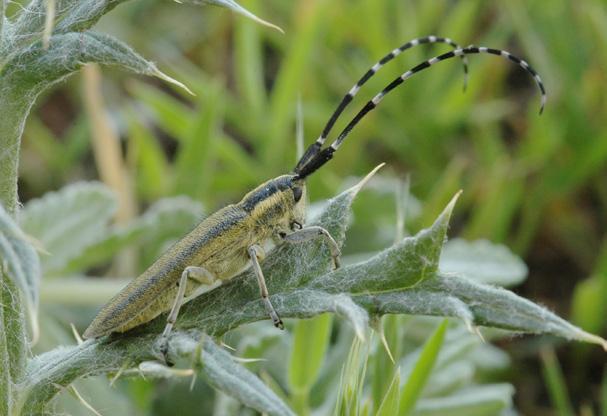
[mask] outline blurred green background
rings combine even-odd
[[[336,194],[352,176],[362,176],[381,161],[389,163],[381,179],[355,205],[355,220],[347,239],[346,255],[374,252],[393,242],[397,215],[393,189],[407,177],[412,197],[407,206],[406,233],[412,233],[429,224],[458,189],[465,190],[456,210],[450,237],[482,238],[507,245],[529,265],[529,276],[514,292],[544,305],[588,331],[606,336],[607,284],[607,127],[607,8],[601,0],[506,1],[304,0],[241,0],[242,5],[285,29],[284,35],[220,8],[198,8],[160,0],[142,0],[122,5],[104,18],[96,29],[116,35],[195,91],[195,97],[156,81],[104,68],[100,80],[94,69],[74,77],[41,97],[26,126],[20,170],[20,195],[23,202],[74,181],[102,179],[119,193],[118,223],[128,221],[162,197],[184,195],[200,203],[207,213],[238,199],[256,184],[292,169],[296,156],[296,119],[300,102],[306,145],[314,141],[339,100],[372,63],[407,40],[431,34],[450,37],[463,45],[473,44],[505,49],[528,60],[541,73],[548,91],[548,105],[543,115],[538,117],[539,97],[532,79],[515,65],[495,57],[471,56],[469,88],[462,93],[462,69],[456,59],[418,75],[382,102],[382,106],[360,124],[335,159],[309,181],[310,200],[315,203]],[[607,396],[607,384],[602,383],[605,355],[599,348],[534,337],[500,340],[498,344],[511,358],[487,379],[514,384],[514,406],[523,414],[607,414],[607,405],[600,406],[601,398]],[[187,383],[130,381],[104,392],[130,412],[146,414],[175,414],[175,403],[191,401]],[[395,77],[425,59],[448,50],[448,46],[436,45],[411,49],[381,71],[363,89],[336,129],[340,129],[369,98]],[[149,247],[130,248],[90,274],[131,277],[149,264],[158,251]],[[258,357],[292,341],[269,335],[264,346],[263,325],[243,329],[237,337],[241,352]],[[42,303],[57,316],[79,323],[74,311],[43,288]],[[222,397],[193,403],[192,414],[205,414],[203,407],[217,410]],[[437,321],[421,321],[406,328],[431,328],[418,337],[423,341]],[[85,324],[103,300],[92,299],[81,324]],[[213,392],[199,381],[195,397],[213,397]],[[108,382],[96,380],[90,390],[99,393]],[[102,146],[118,137],[117,147]],[[558,361],[565,377],[559,377]]]

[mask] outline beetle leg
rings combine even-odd
[[[183,271],[178,284],[178,290],[170,312],[167,318],[167,322],[161,337],[160,344],[160,348],[166,363],[167,361],[168,343],[168,339],[176,320],[184,299],[188,279],[191,279],[202,284],[212,284],[216,279],[208,270],[202,267],[188,266]]]
[[[265,254],[262,247],[256,244],[248,247],[248,253],[251,259],[254,271],[257,278],[261,296],[265,307],[273,322],[276,327],[282,329],[284,328],[283,322],[278,315],[269,299],[269,296],[263,273],[259,263],[265,256]]]
[[[340,268],[340,258],[341,252],[337,243],[327,230],[319,226],[309,226],[293,232],[282,237],[285,242],[293,244],[305,242],[320,237],[324,239],[328,245],[333,259],[335,269]]]

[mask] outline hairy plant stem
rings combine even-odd
[[[5,411],[5,404],[9,409],[17,390],[13,387],[23,379],[25,369],[28,350],[23,305],[20,293],[14,283],[0,268],[0,304],[0,325],[3,329],[0,334],[0,379],[0,414],[10,414]]]
[[[26,119],[32,106],[33,102],[13,99],[12,95],[0,82],[0,112],[3,116],[0,119],[0,202],[5,208],[8,213],[14,217],[18,208],[18,195],[17,188],[19,157],[21,138],[24,128]]]
[[[6,370],[10,367],[10,358],[8,349],[7,336],[4,323],[5,323],[5,307],[0,304],[0,367],[3,371],[0,371],[0,414],[9,414],[8,411],[12,400],[11,395],[11,385],[10,372]],[[5,291],[4,286],[6,280],[7,280],[2,269],[0,269],[0,294],[4,295]],[[0,296],[0,303],[1,301],[4,296]]]
[[[112,341],[89,340],[77,346],[59,348],[40,355],[31,360],[26,371],[26,381],[21,385],[20,393],[12,410],[15,415],[41,414],[49,401],[65,387],[80,377],[95,375],[117,371],[129,364],[135,366],[142,361],[153,359],[152,348],[155,338],[152,334],[139,337],[130,337]],[[169,352],[173,355],[172,348]]]

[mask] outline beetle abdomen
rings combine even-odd
[[[176,295],[176,288],[182,273],[189,266],[204,267],[209,262],[209,271],[229,274],[233,268],[224,266],[233,261],[248,243],[234,237],[241,234],[233,231],[246,227],[246,213],[234,206],[227,206],[204,220],[190,233],[171,247],[153,264],[142,274],[132,281],[103,307],[83,335],[84,338],[95,338],[115,332],[122,332],[149,321],[160,314],[169,310]],[[233,276],[220,275],[215,277],[225,279]]]

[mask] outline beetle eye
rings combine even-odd
[[[295,202],[299,202],[302,197],[303,193],[303,191],[301,187],[293,187],[292,190]]]

